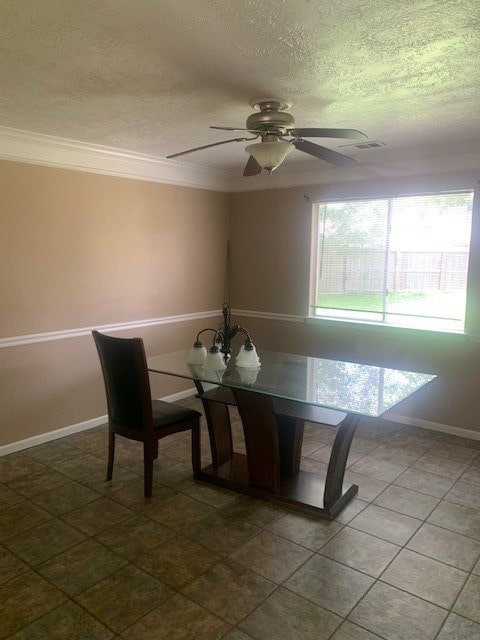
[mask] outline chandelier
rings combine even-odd
[[[190,352],[187,363],[193,365],[203,365],[205,369],[214,370],[225,370],[231,355],[231,340],[239,333],[245,334],[246,338],[235,359],[236,366],[245,368],[258,369],[261,365],[256,349],[247,330],[239,325],[231,325],[231,312],[229,304],[223,304],[222,311],[224,320],[218,329],[207,328],[203,329],[197,334],[195,342]],[[200,335],[206,332],[213,332],[212,346],[208,350],[200,340]]]

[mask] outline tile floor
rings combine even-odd
[[[480,640],[480,443],[382,421],[363,420],[353,443],[347,476],[361,487],[357,499],[333,522],[312,518],[192,481],[189,436],[183,433],[163,441],[156,467],[153,499],[143,500],[141,447],[119,437],[113,483],[106,483],[106,427],[94,429],[0,458],[0,637],[15,640],[162,640],[277,640]],[[307,470],[324,470],[335,431],[322,425],[306,425],[302,466]],[[234,415],[235,440],[241,448],[241,427]],[[182,403],[198,407],[198,400],[189,399]],[[205,460],[208,445],[204,436]]]

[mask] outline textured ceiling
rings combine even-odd
[[[222,140],[238,135],[209,129],[210,124],[242,127],[252,110],[250,103],[258,98],[275,97],[290,100],[297,126],[350,127],[365,131],[371,140],[384,141],[387,150],[480,142],[480,4],[478,0],[137,0],[0,0],[0,125],[164,157],[185,149]],[[179,161],[240,171],[247,159],[241,142],[183,156]],[[302,161],[328,166],[297,151],[289,155],[286,164]],[[346,140],[316,140],[339,150]],[[382,149],[368,152],[368,162],[381,161]],[[342,148],[362,162],[362,151]]]

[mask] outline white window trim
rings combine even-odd
[[[305,320],[308,324],[324,324],[328,326],[336,325],[345,327],[350,326],[375,330],[381,330],[397,332],[415,332],[441,334],[448,336],[468,337],[475,342],[480,341],[480,326],[478,331],[472,331],[469,315],[468,295],[471,270],[471,261],[469,260],[466,289],[467,297],[463,329],[443,326],[416,326],[379,320],[365,319],[335,315],[326,313],[321,315],[315,313],[319,308],[316,304],[318,286],[317,277],[317,259],[320,216],[315,214],[315,207],[320,204],[373,200],[387,200],[404,197],[414,197],[471,192],[473,196],[472,219],[472,229],[475,212],[479,205],[478,189],[470,187],[455,189],[451,189],[443,191],[432,191],[373,196],[369,197],[365,195],[353,197],[325,199],[319,198],[312,201],[311,216],[311,240],[308,308]],[[472,236],[470,236],[469,255],[472,250]]]

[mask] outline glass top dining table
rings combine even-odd
[[[261,350],[259,354],[261,366],[256,369],[237,367],[233,355],[224,370],[211,370],[202,365],[188,364],[189,349],[147,358],[148,371],[193,380],[202,402],[210,439],[211,463],[194,474],[197,479],[286,507],[332,519],[351,501],[358,491],[358,486],[344,480],[349,449],[358,423],[364,416],[375,420],[433,380],[436,375],[344,361]],[[336,431],[325,475],[304,470],[301,465],[304,424],[327,424]],[[235,451],[232,437],[231,406],[236,406],[241,419],[245,442],[244,452]]]
[[[260,354],[261,365],[257,370],[235,366],[234,357],[230,358],[226,370],[209,370],[203,365],[188,365],[189,349],[148,358],[148,367],[151,371],[237,389],[243,389],[270,396],[367,416],[378,417],[434,379],[435,375],[336,360],[262,350]]]

